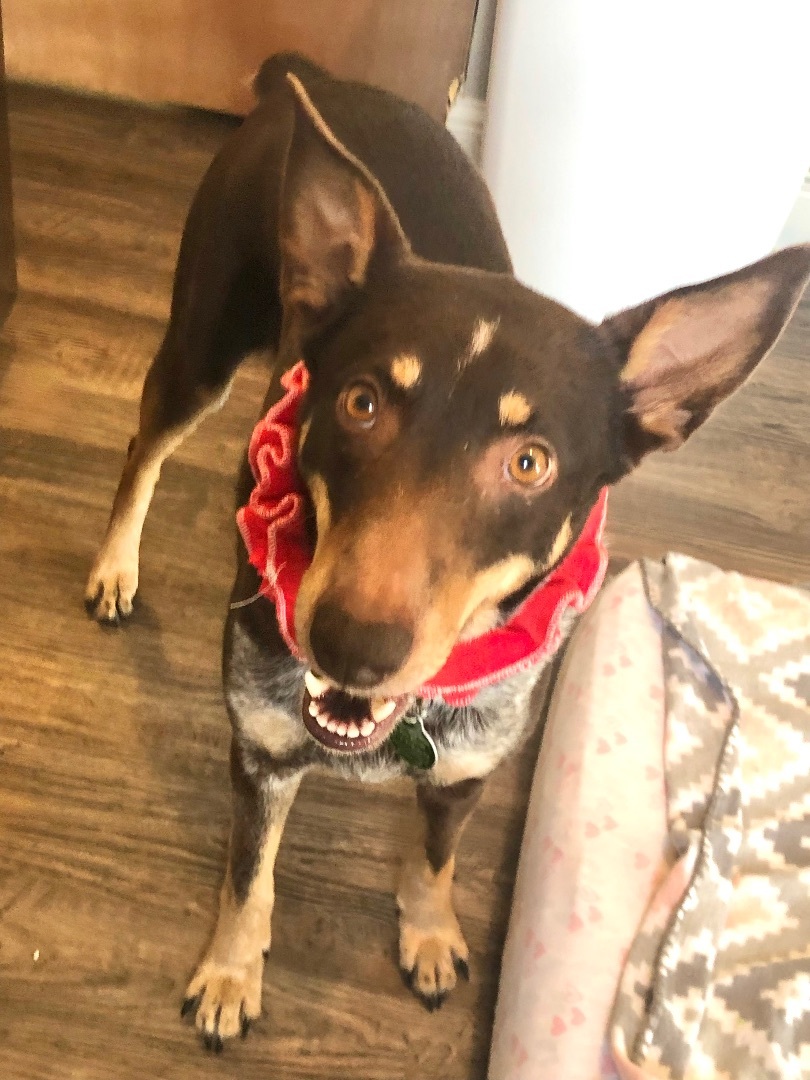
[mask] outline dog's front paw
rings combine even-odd
[[[419,926],[408,922],[404,913],[400,919],[400,966],[404,980],[416,996],[431,1012],[441,1007],[461,976],[465,981],[469,980],[468,949],[454,915],[439,921],[433,927]]]
[[[105,542],[97,557],[89,577],[85,593],[85,605],[89,613],[100,622],[109,625],[116,625],[132,613],[133,601],[138,585],[138,551],[129,544],[125,545]]]
[[[181,1017],[193,1016],[206,1048],[220,1054],[223,1047],[223,1040],[237,1035],[246,1036],[251,1022],[259,1017],[261,1010],[263,959],[261,953],[255,961],[246,966],[226,965],[207,960],[203,962],[188,987],[181,1011]]]

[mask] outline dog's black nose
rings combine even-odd
[[[367,688],[372,688],[400,669],[411,650],[413,639],[411,631],[399,623],[360,622],[335,603],[326,601],[320,604],[316,610],[310,632],[310,645],[316,665],[322,673],[340,685]]]

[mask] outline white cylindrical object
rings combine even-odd
[[[767,253],[775,243],[798,194],[810,160],[810,3],[806,0],[773,0],[768,5],[727,0],[688,0],[665,4],[638,0],[499,0],[490,78],[482,168],[495,198],[519,279],[593,319],[683,284],[730,271]]]

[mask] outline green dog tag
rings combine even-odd
[[[409,765],[416,768],[427,770],[434,766],[438,757],[436,745],[425,729],[421,715],[404,717],[397,725],[389,737],[388,742],[400,758]]]

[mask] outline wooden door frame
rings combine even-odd
[[[250,79],[270,53],[298,51],[339,77],[372,83],[423,106],[440,123],[445,119],[448,89],[465,72],[477,0],[318,0],[298,5],[286,0],[165,0],[159,2],[94,0],[68,3],[63,0],[6,0],[7,67],[15,81],[44,84],[149,103],[179,104],[244,115],[255,106]]]

